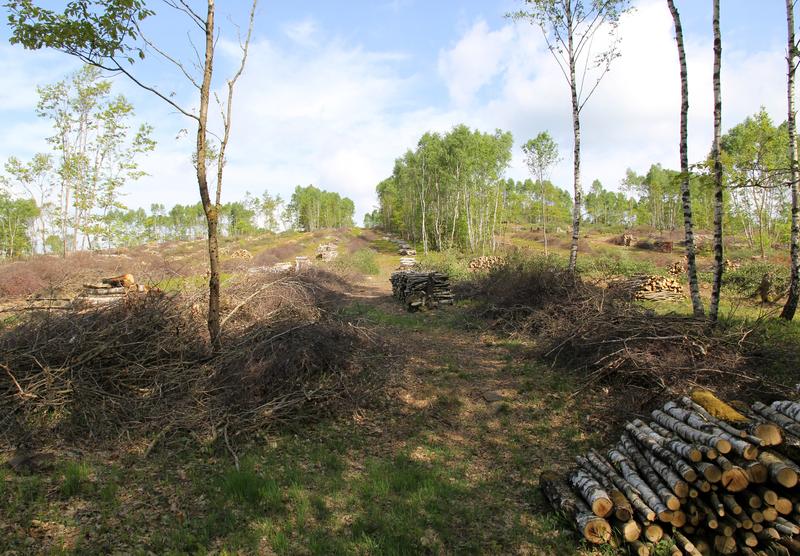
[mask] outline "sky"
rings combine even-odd
[[[287,200],[295,186],[312,184],[354,199],[357,223],[376,206],[375,185],[392,173],[393,163],[427,131],[445,132],[461,123],[488,133],[500,128],[514,135],[513,159],[506,175],[517,180],[528,177],[520,146],[541,131],[548,131],[559,144],[561,160],[551,173],[554,184],[572,190],[572,128],[569,89],[537,26],[504,17],[522,4],[513,0],[311,0],[303,2],[260,0],[246,69],[235,90],[232,132],[222,201],[240,200],[246,192],[279,194]],[[672,19],[665,0],[633,0],[634,10],[624,16],[619,29],[621,54],[582,111],[582,179],[587,186],[596,178],[607,188],[618,190],[628,168],[644,174],[652,163],[678,168],[679,72]],[[723,130],[765,107],[776,123],[786,119],[785,3],[779,0],[721,0]],[[154,125],[157,149],[140,163],[149,176],[125,186],[123,202],[131,208],[194,203],[200,200],[190,156],[194,146],[192,121],[124,78],[111,76],[115,91],[126,95],[135,105],[138,120]],[[80,67],[74,59],[54,51],[29,52],[9,43],[10,29],[0,27],[0,122],[0,161],[13,155],[23,159],[48,150],[49,123],[36,116],[36,86],[59,81]],[[713,129],[711,1],[675,0],[683,21],[688,62],[690,97],[689,162],[702,160],[709,151]],[[219,0],[216,13],[222,31],[215,63],[215,90],[223,93],[224,81],[238,63],[237,25],[246,26],[248,0]],[[192,60],[191,27],[184,18],[153,0],[157,14],[146,22],[145,31],[151,40],[180,60]],[[134,66],[136,75],[190,109],[197,104],[196,93],[175,68],[152,55]]]

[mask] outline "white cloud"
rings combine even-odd
[[[439,56],[439,73],[446,83],[451,97],[458,106],[468,105],[480,89],[491,82],[494,77],[503,71],[507,56],[513,44],[514,30],[508,26],[495,31],[490,30],[486,22],[481,20],[474,24],[466,33],[451,49],[441,52]]]
[[[283,33],[292,41],[302,46],[313,46],[315,43],[315,37],[318,27],[316,22],[312,18],[294,22],[283,25]]]

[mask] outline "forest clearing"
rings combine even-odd
[[[0,63],[7,81],[0,107],[6,127],[0,139],[0,432],[0,554],[435,555],[455,554],[696,556],[800,554],[800,249],[800,164],[797,141],[795,76],[800,57],[793,0],[771,3],[656,0],[518,0],[421,3],[411,0],[302,6],[261,0],[222,3],[213,0],[5,0]]]

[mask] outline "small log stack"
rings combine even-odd
[[[614,244],[622,246],[629,247],[636,244],[637,239],[633,234],[626,233],[619,236],[615,237],[613,241]]]
[[[401,243],[398,248],[398,254],[402,256],[416,256],[417,253],[415,249],[408,244],[404,243]]]
[[[667,267],[668,273],[673,277],[677,277],[683,275],[687,270],[685,263],[681,261],[677,261]]]
[[[231,253],[230,257],[234,259],[251,260],[253,259],[253,255],[246,249],[240,248]]]
[[[759,403],[732,407],[705,391],[668,403],[652,412],[650,422],[637,419],[627,423],[619,441],[604,453],[594,450],[576,458],[576,466],[564,477],[545,471],[540,478],[540,487],[553,507],[564,514],[588,542],[629,548],[629,553],[646,556],[653,554],[659,541],[666,540],[674,544],[671,554],[692,556],[714,554],[770,555],[800,554],[800,467],[794,458],[800,457],[800,402],[778,401],[769,406]]]
[[[448,275],[436,272],[425,272],[399,271],[392,274],[390,278],[393,296],[404,304],[409,311],[435,308],[441,305],[453,303],[454,296],[451,290]]]
[[[317,247],[316,254],[316,258],[320,259],[324,262],[330,262],[338,257],[338,245],[331,243],[321,244]]]
[[[125,299],[129,294],[140,293],[145,293],[151,289],[147,286],[142,284],[137,284],[132,274],[124,274],[118,276],[102,279],[99,283],[87,284],[83,284],[83,292],[77,296],[72,305],[78,308],[82,307],[107,305],[119,302]]]
[[[468,266],[472,271],[485,270],[490,270],[505,264],[505,259],[498,256],[480,256],[469,261]]]
[[[414,268],[417,264],[416,257],[400,257],[400,266],[398,270],[406,270]]]
[[[296,256],[295,259],[295,272],[301,272],[312,267],[311,262],[307,256]]]
[[[618,288],[631,293],[634,299],[640,300],[661,301],[681,299],[683,296],[683,289],[680,283],[675,278],[671,278],[655,275],[638,275],[628,279],[618,280],[610,283],[608,287],[617,289]]]

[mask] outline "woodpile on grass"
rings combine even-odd
[[[681,261],[676,261],[668,266],[667,269],[668,274],[673,277],[677,277],[681,276],[686,273],[687,269],[685,262]]]
[[[234,251],[230,256],[232,259],[251,260],[253,259],[253,256],[247,249],[241,248]]]
[[[612,240],[613,244],[622,246],[629,247],[637,243],[637,238],[633,235],[629,233],[625,233],[619,236],[615,236]]]
[[[406,243],[401,243],[398,247],[398,254],[402,256],[416,256],[417,254],[416,250],[413,247]]]
[[[469,261],[468,266],[469,269],[474,271],[483,270],[490,270],[505,264],[505,258],[498,256],[480,256]]]
[[[324,244],[320,244],[317,248],[316,253],[316,258],[320,259],[324,262],[329,262],[335,260],[338,256],[338,246],[334,243],[328,243]]]
[[[413,268],[417,266],[417,261],[415,257],[400,257],[400,263],[399,270],[408,270]]]
[[[615,289],[625,292],[631,295],[633,299],[639,300],[658,301],[672,301],[682,299],[684,296],[682,287],[679,281],[672,277],[667,277],[656,275],[638,275],[633,277],[614,281],[609,284],[609,287]]]
[[[122,302],[132,295],[142,294],[151,291],[150,287],[143,284],[137,284],[132,274],[124,274],[117,276],[103,279],[98,283],[90,283],[84,284],[82,293],[73,300],[72,305],[75,308],[81,308],[105,305]],[[158,289],[153,292],[157,293]]]
[[[401,302],[410,311],[415,311],[435,308],[441,305],[452,304],[454,299],[451,289],[448,275],[437,272],[421,272],[399,271],[392,274],[390,278],[393,296]]]
[[[770,406],[758,403],[732,408],[706,391],[701,391],[691,398],[683,397],[651,412],[649,420],[636,419],[627,422],[618,442],[604,453],[594,450],[576,458],[576,466],[563,478],[549,471],[541,475],[540,484],[545,495],[555,509],[566,516],[589,543],[624,546],[633,554],[643,556],[654,554],[658,543],[665,541],[672,545],[670,554],[695,556],[702,554],[784,555],[800,553],[800,458],[800,403],[779,400]]]

